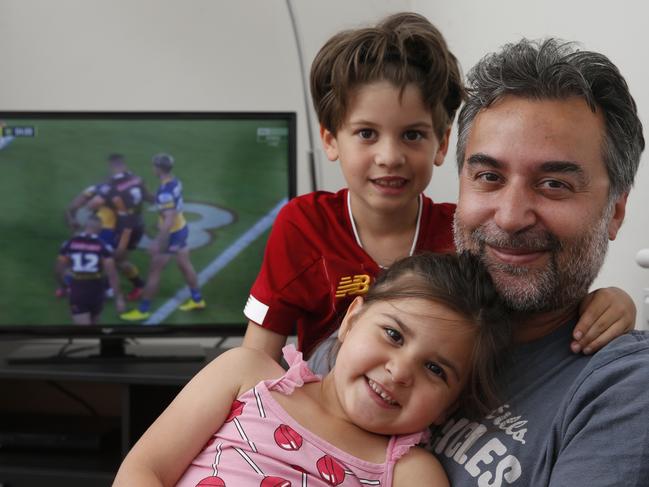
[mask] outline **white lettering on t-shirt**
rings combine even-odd
[[[512,411],[505,411],[511,407],[508,403],[491,412],[491,413],[484,418],[493,420],[493,424],[517,441],[525,445],[525,435],[527,432],[527,428],[521,428],[527,424],[527,420],[521,420],[521,416],[512,416]]]
[[[484,472],[478,479],[478,487],[501,487],[504,479],[509,484],[511,484],[517,480],[522,474],[522,468],[520,463],[516,457],[512,455],[508,455],[499,461],[496,467],[495,475],[492,475],[491,472]]]
[[[482,463],[486,465],[493,463],[494,458],[491,453],[497,454],[497,456],[501,456],[505,454],[507,450],[504,444],[498,438],[492,438],[475,453],[468,461],[465,466],[466,471],[474,477],[477,477],[481,474],[482,470],[478,464]]]
[[[442,432],[443,436],[436,438],[432,446],[432,448],[437,455],[441,454],[444,450],[450,439],[464,428],[469,422],[467,418],[462,418],[456,422],[452,419],[448,421],[444,426]]]

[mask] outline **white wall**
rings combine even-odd
[[[578,41],[587,49],[601,52],[609,57],[619,68],[625,77],[636,100],[645,129],[645,137],[649,141],[649,71],[646,52],[649,46],[646,34],[649,8],[646,3],[625,1],[614,3],[602,0],[547,0],[543,2],[512,0],[495,0],[488,2],[469,0],[437,1],[415,0],[412,8],[427,16],[444,34],[451,49],[460,60],[465,72],[486,53],[497,49],[506,42],[515,42],[522,37],[535,38],[552,36]],[[628,200],[626,220],[616,241],[612,243],[603,269],[595,283],[597,287],[616,285],[631,293],[639,312],[639,325],[643,314],[647,316],[641,305],[643,287],[649,287],[649,272],[637,266],[634,259],[636,252],[641,248],[649,247],[649,219],[647,210],[649,206],[649,150],[644,154],[633,190]],[[448,154],[446,163],[434,177],[429,192],[438,199],[451,200],[457,197],[457,178],[454,173],[455,152]]]
[[[301,77],[286,0],[55,0],[0,0],[0,110],[285,110],[298,112],[298,190],[309,191],[306,156],[308,148]],[[306,69],[321,44],[337,30],[371,22],[391,12],[410,9],[421,12],[440,28],[466,71],[485,53],[522,37],[542,37],[552,35],[583,42],[584,47],[606,53],[624,72],[647,126],[649,110],[649,70],[644,60],[647,45],[645,27],[649,8],[638,2],[612,3],[596,0],[530,2],[517,0],[478,1],[474,0],[328,0],[324,2],[292,0],[302,42]],[[649,273],[636,266],[633,257],[638,249],[649,246],[646,210],[649,206],[649,169],[644,161],[629,200],[626,223],[612,248],[596,285],[618,285],[631,293],[640,308],[643,286],[649,287]],[[453,152],[449,154],[446,164],[436,170],[428,193],[437,201],[455,201],[458,194]],[[320,188],[335,190],[345,184],[335,164],[328,162],[316,145]]]
[[[102,110],[293,111],[298,113],[298,191],[310,191],[307,163],[308,140],[301,78],[295,42],[286,0],[109,0],[0,0],[0,50],[2,57],[0,72],[0,110]],[[294,0],[292,4],[304,48],[306,68],[322,43],[336,31],[378,18],[386,13],[405,9],[411,2],[400,0],[329,0],[325,2]],[[329,164],[321,171],[320,180],[325,188],[339,187],[336,166]]]
[[[286,0],[0,0],[0,110],[149,111],[296,111],[298,119],[298,193],[310,191],[307,163],[308,141],[302,79]],[[335,32],[377,19],[390,12],[408,9],[409,0],[328,0],[324,2],[293,0],[291,4],[297,21],[307,70],[320,45]],[[335,164],[328,163],[319,172],[321,187],[336,189],[343,185]],[[323,159],[316,139],[318,159]]]

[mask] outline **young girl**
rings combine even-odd
[[[444,472],[434,457],[417,446],[429,425],[442,423],[458,406],[475,415],[483,413],[495,405],[494,380],[510,334],[505,314],[489,277],[476,260],[467,256],[423,254],[399,261],[381,275],[364,298],[357,296],[344,317],[338,338],[340,347],[333,370],[322,380],[311,372],[291,345],[283,349],[290,368],[285,372],[273,359],[259,351],[243,348],[230,350],[217,358],[192,380],[129,453],[118,473],[114,486],[284,486],[417,485],[448,486]]]
[[[327,41],[314,59],[311,69],[311,93],[320,124],[321,139],[328,159],[339,162],[347,187],[336,193],[321,191],[294,198],[279,213],[269,237],[261,270],[252,288],[244,312],[249,321],[243,346],[260,349],[278,360],[287,336],[297,333],[299,349],[310,359],[323,340],[335,334],[341,318],[356,296],[364,294],[380,270],[402,257],[425,251],[454,252],[452,229],[455,205],[450,203],[435,203],[423,193],[431,179],[434,167],[442,164],[448,148],[450,128],[464,92],[459,66],[440,32],[424,17],[411,13],[398,13],[385,19],[375,26],[340,32]],[[581,317],[575,328],[573,350],[590,353],[635,325],[635,307],[630,297],[621,290],[610,288],[595,292],[585,300]]]

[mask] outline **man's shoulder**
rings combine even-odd
[[[649,407],[649,390],[646,386],[649,367],[649,332],[633,331],[614,340],[592,356],[574,383],[574,388],[569,397],[573,404],[589,403],[605,392],[615,396],[617,401],[632,401],[642,408]]]
[[[649,331],[644,331],[634,330],[619,337],[612,341],[593,356],[587,368],[592,371],[627,363],[632,364],[645,363],[649,364]]]

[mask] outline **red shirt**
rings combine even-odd
[[[298,346],[307,357],[317,344],[339,327],[340,320],[353,298],[367,291],[368,286],[380,271],[380,267],[363,249],[356,238],[348,207],[347,188],[336,193],[316,192],[295,198],[282,208],[275,221],[267,244],[261,270],[252,288],[244,313],[249,320],[282,335],[293,334],[297,323]],[[422,194],[421,199],[418,233],[413,253],[424,251],[445,252],[454,251],[452,228],[455,205],[450,203],[436,204]]]

